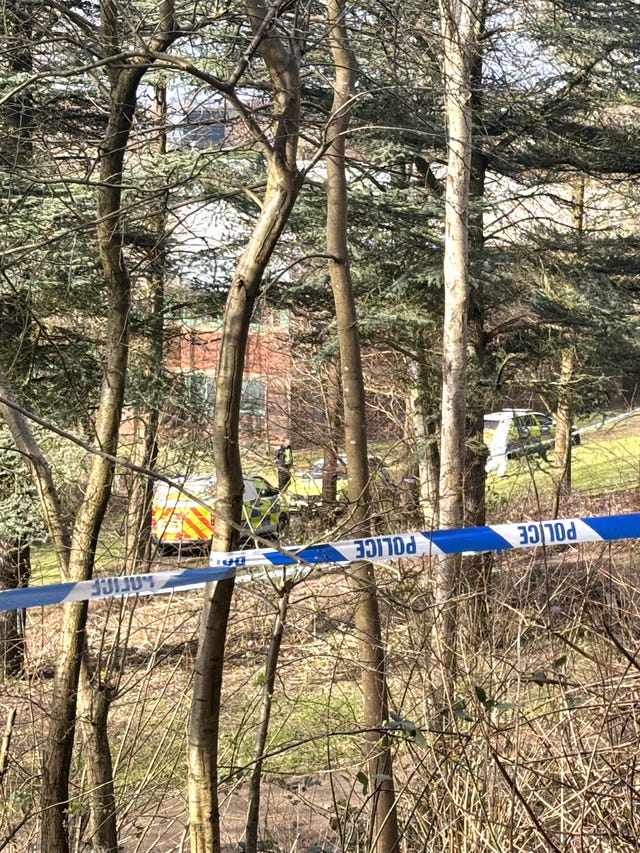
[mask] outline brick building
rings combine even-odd
[[[289,322],[286,312],[270,312],[250,325],[243,383],[240,430],[245,434],[265,440],[272,446],[280,443],[288,436],[290,423],[292,368]],[[217,322],[207,322],[199,318],[195,320],[181,320],[168,348],[166,366],[171,374],[181,377],[188,402],[201,409],[213,411],[215,396],[215,383],[220,351],[221,325]]]
[[[256,438],[275,448],[286,438],[296,447],[323,447],[330,439],[330,393],[321,377],[323,372],[309,356],[310,345],[297,343],[294,323],[286,311],[263,310],[250,326],[244,374],[240,418],[241,439]],[[181,381],[188,408],[195,412],[213,413],[215,398],[215,383],[220,351],[221,323],[198,319],[182,320],[174,329],[166,360],[166,369]],[[367,420],[370,441],[383,441],[402,434],[406,400],[397,376],[402,367],[396,354],[369,349],[362,354],[367,390]],[[342,404],[338,399],[333,433],[340,444]]]

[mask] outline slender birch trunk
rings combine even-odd
[[[468,221],[472,142],[471,73],[471,48],[476,25],[475,17],[478,0],[439,0],[447,132],[448,162],[445,196],[445,242],[443,271],[445,300],[443,337],[441,459],[439,486],[439,521],[441,527],[458,527],[463,525],[463,492],[467,374],[467,332],[469,289],[468,244]],[[449,555],[436,563],[434,639],[435,649],[445,673],[454,672],[456,656],[456,601],[459,589],[461,559],[460,555]]]
[[[273,627],[265,665],[265,675],[259,721],[253,748],[252,759],[253,765],[248,785],[248,808],[245,832],[245,853],[258,853],[258,838],[263,758],[266,746],[280,651],[287,615],[290,594],[292,587],[291,582],[285,582],[279,593],[278,607]]]
[[[345,162],[345,135],[349,123],[350,103],[355,91],[356,61],[349,45],[344,0],[328,0],[330,39],[335,72],[334,97],[326,151],[327,250],[330,257],[329,269],[337,320],[344,407],[344,422],[348,480],[348,495],[353,536],[365,536],[371,533],[371,514],[364,386],[358,325],[350,271],[347,237],[347,192]],[[388,718],[384,651],[374,569],[370,562],[360,561],[351,566],[351,579],[357,598],[355,617],[364,702],[364,725],[370,731],[368,749],[368,768],[372,815],[369,850],[379,853],[393,853],[400,850],[390,740],[381,730]]]
[[[231,282],[225,310],[216,391],[214,426],[214,455],[217,478],[217,519],[214,534],[213,549],[229,550],[237,540],[237,526],[241,520],[243,485],[239,443],[239,409],[249,324],[265,268],[277,244],[300,189],[301,179],[296,163],[299,125],[300,95],[298,59],[281,37],[276,26],[277,7],[267,7],[259,0],[250,0],[244,7],[254,33],[259,40],[258,50],[267,65],[273,89],[274,107],[274,136],[271,144],[261,132],[259,137],[267,165],[267,183],[260,214]],[[188,784],[190,841],[192,853],[220,853],[220,819],[218,799],[218,746],[222,681],[226,635],[234,585],[233,578],[207,585],[200,627],[188,737]]]

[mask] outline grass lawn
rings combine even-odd
[[[580,446],[573,448],[572,463],[572,492],[586,494],[604,494],[629,489],[640,485],[640,435],[602,436],[596,432],[589,436]],[[553,494],[552,471],[552,456],[547,460],[535,455],[514,460],[509,463],[506,475],[498,479],[492,472],[487,479],[488,502],[505,505],[537,495],[542,503],[548,501]]]
[[[608,492],[631,488],[640,484],[640,436],[624,436],[624,437],[590,441],[575,449],[572,477],[573,485],[577,491],[588,492]]]
[[[34,586],[55,583],[60,580],[57,561],[53,548],[48,544],[31,547],[31,572],[30,585]]]
[[[56,583],[61,580],[56,557],[54,550],[50,543],[33,546],[31,550],[31,576],[30,585],[35,586]],[[99,541],[96,557],[96,568],[110,569],[109,574],[117,574],[117,565],[123,538],[115,531],[111,529],[103,532]]]

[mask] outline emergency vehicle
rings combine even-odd
[[[176,548],[184,549],[202,547],[211,543],[215,522],[215,516],[208,507],[215,508],[216,478],[214,474],[175,478],[176,486],[159,481],[154,482],[151,515],[151,539],[160,551]],[[286,531],[289,521],[288,506],[276,488],[260,475],[244,475],[244,484],[242,530],[241,537],[244,541],[255,535],[265,538],[275,538]]]
[[[551,415],[527,409],[507,409],[485,415],[483,441],[491,449],[499,424],[504,424],[504,431],[506,439],[506,448],[497,448],[498,452],[506,452],[509,459],[514,458],[528,453],[539,452],[547,448],[552,449],[555,443],[556,427],[555,421]],[[571,433],[571,443],[576,446],[581,442],[580,433],[573,427]]]
[[[551,415],[527,409],[507,409],[488,414],[484,417],[484,430],[483,439],[489,450],[486,466],[487,471],[496,471],[498,476],[502,476],[506,473],[507,461],[516,458],[538,454],[546,458],[547,451],[554,449],[556,432],[556,423]],[[582,443],[578,429],[571,428],[571,443],[576,446]]]

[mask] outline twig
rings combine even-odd
[[[10,745],[16,714],[16,709],[14,708],[9,711],[4,734],[0,746],[0,780],[3,778],[6,772],[8,764],[8,757]]]

